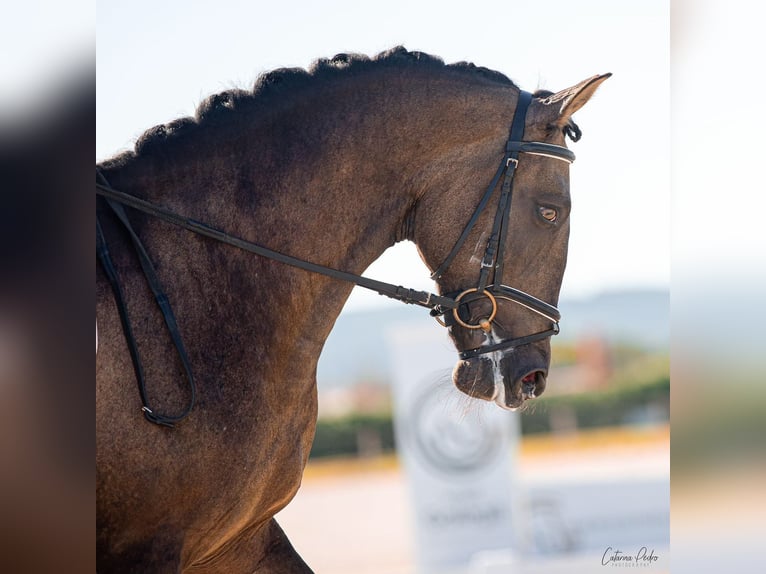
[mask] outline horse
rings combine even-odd
[[[437,295],[394,286],[386,294],[427,308],[445,324],[460,356],[453,374],[454,384],[467,395],[513,409],[543,392],[550,359],[550,337],[558,327],[556,304],[566,261],[570,205],[566,134],[578,140],[580,132],[572,117],[610,74],[594,76],[561,92],[524,92],[503,74],[464,62],[446,65],[440,58],[398,47],[373,57],[342,54],[315,62],[310,69],[281,69],[260,75],[252,90],[233,89],[210,96],[199,105],[195,115],[151,128],[136,140],[134,149],[97,164],[97,244],[104,247],[96,279],[97,569],[101,572],[216,572],[311,573],[273,517],[297,492],[313,439],[317,412],[316,365],[325,340],[360,274],[394,242],[412,240],[437,281]]]

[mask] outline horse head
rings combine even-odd
[[[558,332],[558,298],[566,263],[570,222],[569,164],[575,157],[564,145],[566,135],[577,142],[581,132],[571,119],[610,74],[595,76],[560,92],[519,93],[504,125],[491,136],[464,147],[459,157],[450,157],[453,177],[456,163],[466,166],[456,177],[439,183],[422,196],[415,212],[414,238],[424,260],[432,271],[441,292],[457,299],[456,309],[441,309],[449,334],[461,356],[452,373],[455,387],[472,397],[492,401],[506,409],[517,409],[527,400],[543,394],[550,363],[550,336]]]

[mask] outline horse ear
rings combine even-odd
[[[609,78],[613,74],[605,74],[593,76],[571,87],[558,92],[542,99],[541,102],[546,105],[560,104],[560,106],[555,124],[558,128],[563,129],[569,122],[573,114],[585,105],[595,92],[602,82]]]

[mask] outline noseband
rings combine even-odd
[[[156,204],[112,188],[100,170],[96,168],[96,192],[128,232],[144,273],[165,321],[184,368],[191,392],[190,402],[180,415],[170,416],[157,413],[149,407],[142,366],[116,269],[112,261],[100,221],[97,215],[97,256],[111,285],[133,364],[146,419],[154,423],[171,427],[190,414],[195,402],[196,388],[190,364],[169,302],[163,291],[153,265],[143,244],[133,228],[123,207],[127,206],[188,230],[244,250],[294,267],[358,285],[397,300],[431,309],[431,314],[437,318],[444,316],[443,324],[450,326],[455,323],[469,329],[482,329],[488,333],[497,312],[497,300],[506,300],[519,304],[551,321],[551,327],[545,331],[502,341],[459,353],[460,358],[465,360],[498,350],[532,343],[558,333],[560,315],[557,308],[527,293],[502,284],[503,249],[508,228],[513,177],[518,166],[520,153],[545,156],[571,163],[576,157],[567,147],[547,143],[523,141],[525,116],[533,95],[521,90],[503,159],[495,175],[453,248],[432,276],[433,280],[442,277],[463,245],[502,178],[500,198],[492,230],[481,266],[477,287],[443,295],[402,287],[320,265],[291,256],[229,234],[201,222],[185,217]],[[481,298],[488,298],[493,309],[488,317],[472,325],[459,316],[459,307]],[[576,142],[580,131],[573,125],[565,129]],[[492,272],[492,285],[488,283]]]
[[[514,175],[519,164],[519,154],[524,153],[548,157],[572,163],[576,157],[572,151],[562,146],[540,142],[523,142],[526,113],[533,95],[523,91],[520,93],[503,159],[494,177],[452,249],[437,270],[430,277],[436,281],[443,276],[464,244],[486,207],[498,184],[502,180],[499,202],[485,252],[480,267],[478,283],[475,288],[444,294],[459,304],[449,309],[436,306],[430,313],[437,318],[444,316],[442,324],[448,327],[457,324],[468,329],[480,329],[489,333],[498,308],[498,299],[514,302],[551,321],[551,327],[543,331],[520,337],[504,340],[458,353],[460,358],[465,360],[496,351],[528,344],[559,333],[560,313],[556,307],[520,290],[502,284],[503,254],[509,225],[511,201]],[[460,306],[486,297],[492,305],[490,315],[473,324],[462,319],[459,314]]]

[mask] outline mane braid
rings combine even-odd
[[[466,62],[447,65],[441,58],[418,51],[408,51],[401,45],[370,58],[364,55],[340,53],[328,59],[324,58],[316,60],[307,71],[301,68],[282,68],[264,73],[257,78],[251,91],[239,89],[231,89],[209,96],[198,105],[194,117],[185,117],[147,129],[136,141],[133,152],[127,152],[107,162],[123,160],[128,156],[145,156],[163,153],[165,145],[171,142],[179,142],[194,134],[200,129],[226,124],[237,118],[241,119],[242,115],[255,114],[284,102],[289,96],[297,94],[310,87],[341,75],[354,75],[386,67],[405,68],[411,66],[421,69],[448,70],[512,86],[516,85],[504,74]]]

